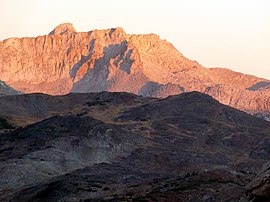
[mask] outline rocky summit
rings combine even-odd
[[[255,201],[269,201],[269,167],[267,163],[270,159],[270,123],[230,107],[222,104],[208,95],[197,92],[185,93],[168,97],[163,99],[139,96],[127,93],[118,93],[103,92],[99,93],[71,94],[61,96],[53,96],[42,94],[26,94],[0,97],[0,127],[1,131],[0,136],[0,201],[133,201],[236,201],[240,202]],[[66,30],[60,32],[66,35]]]
[[[173,45],[154,34],[137,35],[133,34],[128,34],[121,28],[116,28],[104,30],[94,30],[87,32],[77,32],[69,22],[58,26],[47,35],[30,38],[11,38],[0,42],[0,79],[15,89],[27,93],[36,93],[36,92],[59,95],[75,92],[79,93],[109,91],[118,92],[129,92],[145,96],[160,97],[193,91],[198,91],[211,95],[222,103],[252,113],[270,113],[270,80],[234,72],[223,68],[205,68],[195,61],[191,61],[182,55]]]

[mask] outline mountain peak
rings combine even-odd
[[[83,93],[88,92],[113,91],[128,92],[146,96],[163,97],[184,92],[197,91],[208,94],[217,99],[224,104],[253,113],[264,112],[270,112],[269,94],[270,90],[270,81],[220,68],[207,69],[195,61],[190,60],[183,55],[170,43],[161,39],[157,34],[126,34],[123,28],[118,27],[101,30],[94,29],[88,32],[77,32],[71,23],[65,23],[59,25],[47,36],[8,39],[0,43],[0,53],[4,57],[0,57],[0,80],[4,81],[14,89],[28,93],[39,92],[51,94]],[[197,100],[201,98],[194,93],[189,99]]]
[[[111,28],[111,32],[114,32],[126,34],[126,33],[122,27],[117,27],[115,28]]]
[[[55,29],[48,34],[52,35],[57,34],[63,35],[61,34],[76,32],[75,28],[74,28],[72,23],[63,23],[59,25],[58,25]]]

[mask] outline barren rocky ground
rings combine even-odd
[[[241,202],[250,200],[257,201],[269,200],[268,174],[267,165],[264,170],[260,171],[264,164],[268,162],[270,157],[269,140],[270,123],[220,103],[208,95],[197,92],[186,93],[168,97],[163,99],[149,98],[127,93],[116,93],[103,92],[86,94],[71,94],[63,96],[51,96],[42,94],[17,95],[0,97],[1,112],[0,128],[0,197],[0,201],[237,201]]]

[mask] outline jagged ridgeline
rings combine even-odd
[[[124,91],[146,96],[161,97],[195,90],[211,95],[222,103],[253,113],[269,112],[270,106],[269,96],[270,81],[265,79],[243,74],[220,68],[205,68],[195,61],[191,61],[182,55],[173,45],[154,34],[144,34],[140,35],[128,34],[121,28],[117,28],[102,30],[94,30],[87,32],[77,32],[69,22],[58,26],[47,35],[30,38],[11,38],[0,42],[0,78],[16,90],[28,93],[39,92],[59,95],[71,92],[81,92]]]

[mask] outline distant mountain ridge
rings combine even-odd
[[[117,28],[102,30],[94,30],[87,32],[77,32],[69,22],[58,26],[47,35],[34,38],[11,38],[0,42],[0,80],[4,81],[14,89],[28,93],[39,92],[57,95],[66,94],[70,92],[84,92],[121,91],[133,93],[145,96],[162,97],[196,90],[211,95],[222,103],[251,113],[270,112],[270,80],[247,75],[222,68],[205,68],[195,61],[191,61],[185,57],[166,40],[161,40],[156,34],[134,35],[126,34],[122,28]]]

